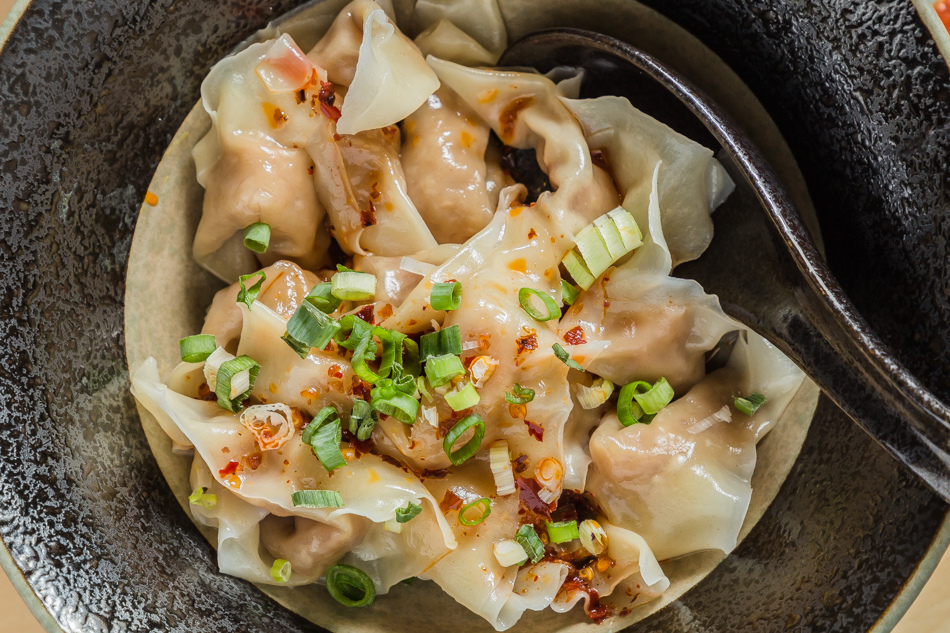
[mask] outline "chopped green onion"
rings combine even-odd
[[[577,288],[562,278],[560,284],[563,303],[569,306],[573,305],[579,294]]]
[[[257,376],[260,370],[260,365],[250,357],[244,355],[222,363],[217,372],[215,390],[220,407],[232,412],[236,412],[244,401],[250,394]],[[238,393],[234,393],[235,389],[232,388],[232,380],[237,385],[238,379],[245,371],[247,387]]]
[[[420,359],[423,363],[433,356],[439,356],[447,354],[453,354],[457,356],[462,353],[460,330],[458,325],[454,325],[435,332],[423,335],[420,339]]]
[[[634,396],[640,406],[646,414],[656,414],[673,400],[674,396],[674,392],[665,377],[661,377],[654,385],[645,392],[640,392],[638,389]]]
[[[342,440],[342,431],[341,422],[338,415],[334,415],[317,429],[310,440],[313,451],[325,469],[329,472],[346,465],[346,461],[339,447]]]
[[[463,387],[449,392],[444,395],[445,402],[455,411],[461,411],[477,405],[480,401],[480,397],[474,386],[470,383],[465,383]]]
[[[341,300],[358,301],[371,299],[375,296],[377,280],[375,276],[368,273],[348,271],[336,273],[331,279],[331,294]]]
[[[345,606],[352,607],[364,607],[372,604],[376,595],[375,585],[370,577],[363,571],[353,566],[338,564],[329,568],[326,573],[325,580],[328,591],[333,598]]]
[[[207,488],[201,487],[194,490],[192,494],[187,498],[191,505],[199,505],[210,511],[216,506],[217,498],[215,494],[207,494]]]
[[[382,345],[382,357],[378,373],[379,377],[388,377],[392,372],[394,365],[402,365],[403,340],[407,337],[403,333],[391,330],[381,327],[373,327],[370,334],[379,338]]]
[[[756,392],[745,398],[735,397],[734,400],[735,408],[741,412],[748,416],[754,415],[758,408],[767,401],[767,397],[757,392]]]
[[[461,303],[462,287],[460,282],[450,282],[446,283],[435,283],[430,295],[430,305],[434,310],[445,311],[449,311],[458,309]]]
[[[419,346],[414,340],[406,337],[402,339],[402,344],[404,349],[403,356],[403,364],[404,373],[413,377],[417,377],[422,373]]]
[[[592,276],[597,278],[615,261],[608,250],[603,238],[595,225],[591,223],[584,227],[575,237],[576,247]]]
[[[400,392],[389,398],[373,399],[372,404],[373,408],[380,413],[392,417],[405,424],[410,425],[414,423],[419,407],[419,401],[405,394]]]
[[[312,447],[314,453],[328,472],[343,466],[347,463],[340,450],[339,445],[342,440],[342,429],[338,411],[334,405],[328,405],[320,410],[302,433],[302,441]]]
[[[465,375],[465,369],[459,357],[451,354],[446,354],[429,358],[425,366],[425,372],[430,384],[434,388],[445,384],[451,381],[455,377]]]
[[[340,508],[344,507],[342,498],[338,491],[326,490],[300,490],[292,493],[292,502],[295,507],[318,508]]]
[[[546,522],[546,525],[549,541],[554,544],[568,542],[573,540],[579,538],[578,526],[576,520],[571,521],[557,522]]]
[[[642,245],[642,234],[636,222],[631,214],[622,207],[617,207],[607,214],[613,222],[622,240],[624,247],[628,252]]]
[[[268,224],[261,222],[257,222],[247,226],[244,230],[244,243],[245,247],[254,252],[260,254],[266,252],[271,235],[271,228]]]
[[[351,415],[349,425],[349,430],[361,441],[366,441],[370,437],[375,426],[378,421],[377,413],[373,410],[370,404],[364,400],[356,400]],[[354,431],[354,421],[357,428]]]
[[[262,270],[245,275],[241,275],[239,278],[240,289],[237,296],[237,303],[244,303],[249,310],[257,298],[262,288],[263,283],[266,279],[266,275]],[[257,276],[261,277],[254,285],[249,288],[245,288],[245,282],[250,279]]]
[[[422,512],[422,506],[413,502],[409,502],[406,508],[398,508],[396,511],[396,521],[399,523],[406,523],[414,518]]]
[[[342,347],[349,350],[355,350],[360,341],[367,333],[371,332],[373,326],[355,315],[350,314],[342,317],[339,321],[341,328],[334,337],[334,340]]]
[[[532,401],[535,396],[535,392],[533,389],[522,387],[520,384],[516,383],[512,390],[513,393],[505,392],[505,399],[512,404],[526,404]]]
[[[426,401],[431,403],[433,399],[432,395],[429,391],[426,386],[426,381],[425,377],[419,376],[416,381],[418,390],[422,396]]]
[[[566,269],[574,281],[583,289],[589,288],[594,283],[595,278],[590,272],[581,257],[574,250],[570,250],[564,257],[562,261]]]
[[[612,394],[614,390],[614,384],[610,381],[604,378],[597,378],[590,387],[579,384],[576,385],[576,393],[577,399],[582,408],[586,410],[597,408],[606,402]]]
[[[516,534],[515,539],[524,549],[526,553],[530,556],[532,563],[536,563],[540,561],[544,554],[544,545],[533,526],[525,524],[521,526]]]
[[[322,408],[305,428],[302,433],[301,439],[305,445],[313,445],[313,437],[316,432],[325,422],[340,418],[338,411],[334,405],[329,405]]]
[[[453,465],[460,465],[475,455],[485,434],[485,424],[480,415],[473,413],[456,423],[446,435],[443,441],[443,449]],[[457,451],[452,451],[454,444],[468,429],[474,429],[474,436]]]
[[[396,365],[393,370],[393,384],[397,390],[407,395],[415,397],[417,386],[416,379],[411,375],[405,373],[400,365]]]
[[[661,377],[653,386],[644,381],[637,381],[624,386],[619,393],[617,412],[620,422],[626,427],[638,422],[648,424],[661,409],[671,402],[674,396],[673,390],[666,379]]]
[[[323,282],[314,286],[314,287],[307,296],[305,300],[311,303],[323,312],[328,314],[336,310],[341,305],[341,300],[334,296],[331,291],[331,282]]]
[[[207,359],[217,348],[214,335],[208,334],[200,334],[183,338],[179,342],[181,360],[185,362],[194,363],[201,362]]]
[[[290,345],[301,358],[306,358],[311,348],[323,349],[340,329],[341,325],[309,301],[304,301],[297,309],[287,323],[286,331],[282,339]]]
[[[567,351],[559,344],[555,343],[552,347],[557,358],[563,362],[569,367],[583,372],[585,371],[581,365],[572,359]]]
[[[484,521],[491,513],[491,500],[485,496],[462,507],[458,513],[458,519],[461,524],[468,526],[473,526],[478,525]],[[479,507],[481,508],[480,515],[472,519],[467,516],[468,511]]]
[[[560,309],[555,301],[546,293],[530,288],[520,288],[518,295],[519,303],[524,311],[535,320],[542,322],[554,319],[559,318],[561,314]],[[538,297],[543,303],[545,310],[544,313],[536,307],[532,302],[532,297]]]
[[[336,264],[336,268],[338,272],[356,272],[356,271],[341,264]]]
[[[595,219],[593,223],[601,237],[609,253],[611,259],[614,261],[618,260],[628,252],[623,243],[622,238],[613,220],[606,214]]]
[[[367,358],[371,358],[369,346],[374,343],[371,331],[368,331],[358,343],[354,352],[351,362],[353,370],[361,380],[370,384],[374,384],[384,377],[372,370],[367,364]]]
[[[289,581],[292,571],[292,567],[290,562],[284,559],[276,559],[270,570],[270,574],[274,581],[282,584]]]

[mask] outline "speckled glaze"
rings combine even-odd
[[[28,6],[0,54],[0,393],[0,536],[12,558],[0,557],[48,609],[50,630],[112,632],[318,631],[244,582],[216,573],[213,552],[181,511],[162,479],[134,413],[124,361],[123,322],[124,271],[138,207],[162,151],[197,98],[199,83],[211,64],[258,27],[297,4],[291,0],[258,3],[248,0],[77,3],[37,0]],[[692,31],[739,72],[775,117],[796,154],[818,208],[833,272],[890,348],[943,399],[950,399],[950,272],[947,265],[950,213],[946,167],[950,162],[950,77],[909,2],[871,3],[791,0],[656,0],[648,3]],[[822,399],[801,456],[776,501],[740,547],[704,581],[680,600],[630,629],[635,632],[868,631],[886,613],[922,561],[947,544],[933,545],[947,514],[947,505],[908,474],[829,401]]]

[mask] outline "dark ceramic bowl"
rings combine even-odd
[[[0,37],[0,194],[0,497],[0,563],[49,631],[314,631],[320,629],[276,604],[249,584],[217,573],[212,550],[182,512],[160,474],[135,414],[124,356],[123,305],[125,272],[139,205],[163,150],[198,97],[199,82],[215,60],[296,2],[247,0],[73,3],[39,0],[19,3]],[[938,396],[950,401],[950,275],[947,246],[950,241],[950,73],[909,2],[843,4],[830,0],[682,0],[647,3],[697,36],[739,74],[774,117],[799,163],[815,204],[832,269],[861,312],[898,358]],[[630,629],[639,633],[658,631],[887,631],[901,616],[947,546],[947,504],[906,472],[829,401],[822,398],[802,451],[778,496],[744,542],[696,588]],[[597,29],[624,2],[556,2],[567,26]],[[609,33],[622,38],[634,26],[614,19]],[[665,43],[646,40],[636,44],[661,57]]]

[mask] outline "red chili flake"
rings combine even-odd
[[[391,125],[382,128],[381,131],[384,136],[390,141],[398,137],[399,132],[399,128],[395,125]]]
[[[378,189],[378,181],[374,181],[372,185],[370,191],[370,198],[373,200],[378,200],[381,194]]]
[[[519,496],[521,508],[519,512],[524,514],[524,511],[529,510],[550,520],[553,507],[542,500],[538,495],[541,486],[534,478],[528,478],[516,477],[516,485],[519,490]]]
[[[219,470],[219,474],[222,478],[234,475],[240,465],[239,462],[231,460],[224,468]]]
[[[532,351],[537,349],[538,345],[536,333],[536,330],[522,327],[525,333],[516,340],[519,355],[527,351]]]
[[[306,95],[306,91],[303,89],[299,89],[295,94],[295,102],[299,105],[307,101]]]
[[[565,333],[563,337],[563,340],[570,345],[575,345],[586,344],[587,342],[584,336],[584,332],[581,326],[578,325],[572,328]]]
[[[537,237],[537,233],[535,229],[531,228],[528,233],[528,236],[527,236],[529,240],[533,239]]]
[[[519,474],[527,470],[527,461],[528,457],[525,453],[516,458],[513,462],[513,468],[514,472]]]
[[[360,457],[365,454],[371,453],[375,445],[372,439],[360,440],[350,433],[348,429],[343,429],[342,433],[342,437],[344,441],[348,442],[349,447],[355,451],[356,457]]]
[[[354,314],[356,316],[371,325],[375,324],[374,323],[374,304],[369,304],[364,306]]]
[[[413,326],[417,324],[418,323],[415,319],[411,319],[407,322],[407,326]]]
[[[313,175],[315,170],[315,165],[310,165],[308,168],[308,173],[309,175]]]
[[[446,477],[449,472],[447,468],[445,469],[426,469],[419,473],[420,478],[442,479]]]
[[[330,120],[335,121],[339,120],[341,116],[341,111],[337,107],[323,103],[320,103],[320,109],[321,113]]]
[[[379,311],[378,316],[383,319],[387,318],[393,314],[393,307],[388,303],[383,305]]]
[[[447,490],[440,504],[440,508],[443,513],[446,513],[451,510],[457,510],[461,508],[463,504],[463,500],[459,497],[451,490]]]
[[[313,417],[309,413],[302,411],[296,407],[291,407],[292,419],[295,429],[299,430],[304,428],[309,424]]]
[[[499,121],[501,128],[501,137],[503,141],[508,141],[512,140],[514,133],[514,128],[519,112],[532,104],[534,99],[532,96],[518,98],[512,101],[503,109],[499,115]]]
[[[543,441],[544,430],[543,427],[531,421],[526,419],[524,421],[528,428],[530,435],[539,441]]]
[[[320,81],[320,88],[318,92],[317,97],[320,102],[329,106],[333,106],[335,102],[335,88],[331,82],[326,82]]]
[[[337,142],[339,142],[341,139],[342,141],[342,135],[335,133],[333,136],[333,140]],[[331,228],[333,228],[332,225]]]
[[[370,200],[368,210],[360,209],[361,226],[365,228],[375,225],[377,221],[376,218],[376,207],[372,200]]]
[[[261,466],[263,460],[263,456],[261,452],[257,452],[248,455],[243,458],[243,463],[251,470],[255,470]]]
[[[329,367],[327,372],[329,377],[333,378],[342,379],[344,374],[340,365],[334,364]]]
[[[512,418],[519,419],[525,419],[527,412],[525,404],[519,404],[509,403],[509,413]]]
[[[558,594],[566,593],[568,598],[573,594],[579,592],[587,594],[589,598],[585,603],[584,609],[588,617],[596,623],[599,623],[611,615],[612,610],[610,606],[600,602],[597,590],[592,587],[589,582],[580,577],[576,568],[572,565],[564,582],[559,590]]]

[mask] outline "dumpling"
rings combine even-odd
[[[216,64],[202,85],[202,101],[212,120],[212,128],[196,147],[194,154],[199,183],[206,187],[202,216],[195,237],[193,251],[196,260],[227,282],[257,267],[254,255],[242,245],[242,230],[257,221],[270,224],[271,234],[268,250],[257,257],[265,266],[280,259],[290,259],[310,270],[328,261],[329,235],[324,225],[325,212],[312,185],[312,161],[303,147],[310,135],[315,119],[308,97],[301,100],[298,94],[319,91],[319,77],[325,74],[301,53],[289,35],[284,35],[277,40],[254,45]],[[271,71],[274,66],[284,69],[283,74]]]
[[[507,31],[496,0],[419,0],[414,4],[413,23],[416,30],[421,31],[431,28],[435,25],[448,23],[471,38],[482,48],[491,55],[490,59],[481,65],[495,64],[507,45]],[[463,60],[448,58],[459,63],[469,63]]]
[[[409,195],[436,239],[441,243],[462,243],[487,225],[493,215],[494,205],[489,196],[485,155],[489,139],[489,128],[450,88],[442,87],[403,122],[404,139],[401,154]]]
[[[697,258],[708,246],[712,238],[713,228],[710,214],[734,190],[734,184],[711,151],[634,108],[626,98],[605,96],[595,99],[574,100],[562,99],[564,103],[579,121],[591,149],[603,152],[625,197],[625,207],[630,211],[647,205],[655,167],[660,163],[658,185],[662,222],[674,265]]]

